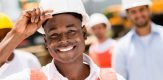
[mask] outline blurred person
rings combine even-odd
[[[151,13],[150,9],[151,1],[149,0],[122,0],[123,10],[125,10],[128,18],[134,25],[133,29],[125,36],[120,40],[115,50],[114,56],[113,59],[113,67],[117,72],[123,76],[128,80],[163,80],[163,75],[162,77],[163,71],[163,47],[163,27],[152,22],[151,19]]]
[[[15,74],[6,78],[0,80],[124,80],[123,78],[118,75],[113,71],[109,68],[101,69],[95,65],[91,59],[85,54],[83,54],[83,53],[85,49],[85,40],[87,36],[86,34],[87,32],[85,26],[85,24],[88,19],[88,17],[81,0],[65,0],[52,0],[43,0],[39,3],[41,8],[33,8],[35,9],[25,11],[21,16],[13,29],[9,32],[5,38],[0,44],[0,55],[7,56],[11,55],[12,50],[14,50],[19,43],[36,32],[37,30],[42,34],[44,35],[46,47],[53,58],[53,61],[45,66],[41,69],[37,70],[34,70],[28,69],[18,74]],[[6,59],[0,59],[0,63]],[[51,9],[53,10],[48,10]]]
[[[4,78],[11,75],[12,74],[17,73],[27,68],[40,68],[41,66],[38,60],[35,56],[30,53],[23,51],[17,50],[13,50],[15,51],[11,52],[12,54],[7,58],[7,62],[0,63],[0,78]],[[1,42],[8,32],[13,28],[13,24],[12,23],[8,17],[8,16],[2,13],[0,13],[0,42]]]
[[[11,1],[4,0],[0,0],[0,11],[8,15],[8,16],[12,21],[16,21],[20,14],[21,10],[19,6],[19,0],[9,0]]]
[[[98,41],[93,42],[91,46],[90,47],[89,51],[89,55],[98,66],[104,68],[111,67],[112,53],[112,51],[116,43],[116,41],[109,37],[111,36],[107,34],[109,31],[111,27],[111,25],[109,21],[105,15],[99,13],[95,13],[90,16],[89,26],[90,26],[93,33],[96,36],[97,40]]]

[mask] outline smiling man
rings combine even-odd
[[[122,0],[123,9],[125,10],[128,18],[133,22],[134,26],[132,30],[125,36],[122,38],[116,47],[116,48],[113,59],[113,67],[118,73],[122,75],[128,80],[163,80],[163,76],[160,74],[163,74],[162,68],[163,66],[163,42],[163,27],[152,22],[150,18],[151,18],[151,14],[150,7],[151,1],[149,0]]]
[[[86,32],[87,32],[85,27],[84,25],[86,24],[88,17],[81,0],[42,0],[40,4],[40,8],[34,8],[33,10],[29,10],[25,11],[23,15],[20,18],[13,29],[9,32],[5,38],[0,44],[0,55],[5,56],[10,56],[9,52],[10,52],[23,40],[31,35],[38,30],[38,32],[39,32],[44,35],[45,40],[45,44],[49,52],[53,58],[53,61],[45,66],[41,69],[37,70],[26,70],[18,74],[13,75],[1,80],[124,80],[123,78],[110,69],[101,69],[94,64],[93,62],[87,55],[83,54],[85,47]],[[5,61],[5,58],[0,58],[0,62]],[[48,10],[51,9],[53,10]]]
[[[59,14],[53,15],[54,17],[46,22],[45,22],[43,26],[46,34],[45,35],[45,36],[47,47],[52,56],[56,58],[56,62],[59,61],[63,62],[64,63],[71,63],[73,61],[78,59],[83,56],[81,53],[82,52],[84,52],[85,45],[84,44],[84,38],[86,38],[86,30],[84,26],[82,28],[82,15],[75,13],[61,13],[63,14]]]

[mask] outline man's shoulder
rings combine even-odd
[[[22,71],[11,75],[3,79],[0,78],[0,80],[30,80],[30,69],[26,69]]]
[[[128,33],[118,40],[117,44],[121,46],[123,45],[124,46],[130,43],[132,39],[133,34],[133,30],[129,31]]]
[[[36,56],[29,52],[28,52],[21,50],[16,50],[18,49],[14,50],[14,55],[15,53],[17,57],[18,56],[22,58],[31,59],[35,59],[36,57]],[[24,58],[24,56],[25,56],[25,57]]]
[[[158,24],[153,23],[153,25],[157,26],[158,27],[163,29],[163,26]]]
[[[110,38],[106,40],[106,45],[111,44],[109,45],[114,45],[118,42],[114,39]]]
[[[51,62],[47,64],[40,69],[45,73],[48,73],[49,71],[50,69],[51,71],[52,63],[53,62]]]
[[[153,23],[152,30],[153,28],[153,31],[160,35],[160,36],[163,40],[163,26]]]
[[[25,51],[17,49],[15,49],[14,52],[15,54],[22,55],[20,54],[25,55],[23,54],[27,55],[25,54],[29,55],[27,54],[32,54],[32,53]]]
[[[26,65],[29,64],[27,65],[31,68],[40,68],[41,66],[39,61],[37,57],[34,55],[32,53],[20,50],[14,50],[15,57],[17,60],[21,60],[25,66]]]
[[[156,27],[157,31],[163,34],[163,26],[162,25],[154,24],[156,25],[155,29]]]

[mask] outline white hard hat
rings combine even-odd
[[[103,23],[106,24],[107,28],[110,28],[111,27],[111,23],[109,21],[106,16],[100,13],[95,13],[90,16],[89,25],[90,29],[91,28],[96,25],[99,24]]]
[[[41,0],[40,5],[39,3],[39,7],[40,7],[44,10],[52,9],[54,12],[51,14],[57,14],[69,12],[81,14],[83,18],[82,21],[82,25],[85,25],[87,23],[88,19],[88,15],[85,10],[84,6],[81,0]],[[38,31],[39,33],[44,34],[45,34],[44,29],[41,27]]]
[[[130,8],[141,6],[146,5],[150,5],[151,4],[151,0],[122,0],[122,9],[125,10],[129,9]]]

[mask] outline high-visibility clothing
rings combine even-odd
[[[112,60],[111,62],[112,58],[112,52],[114,47],[116,43],[116,41],[111,39],[109,39],[103,43],[100,44],[96,43],[92,45],[91,46],[89,50],[89,55],[98,66],[102,68],[110,68],[112,63],[111,64]]]
[[[98,76],[96,80],[117,80],[117,77],[115,71],[109,68],[101,68],[100,74],[99,78]],[[48,80],[46,76],[41,70],[40,68],[40,70],[32,69],[31,70],[30,80]],[[55,80],[55,78],[53,79]]]
[[[68,80],[68,78],[62,75],[57,69],[55,63],[54,65],[55,61],[54,59],[53,61],[40,69],[37,70],[33,69],[28,69],[20,73],[15,74],[4,79],[0,79],[1,80]],[[91,59],[90,57],[85,54],[83,56],[83,64],[88,65],[90,68],[90,72],[88,77],[83,80],[126,80],[123,77],[115,73],[112,69],[108,68],[102,68],[102,69],[97,66]],[[72,69],[76,67],[74,65],[74,67]]]

